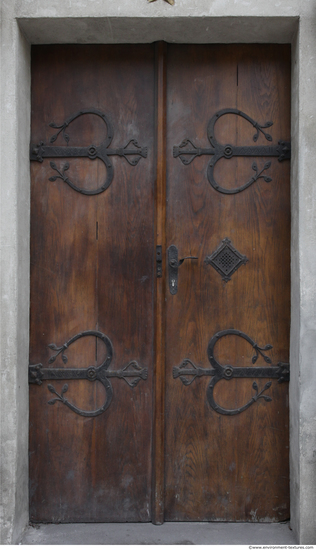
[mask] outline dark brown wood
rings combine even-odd
[[[168,51],[167,95],[167,246],[175,244],[181,257],[189,255],[198,256],[198,262],[186,262],[179,268],[179,291],[174,297],[167,290],[166,361],[166,437],[165,442],[166,490],[165,519],[169,521],[280,521],[289,517],[288,424],[288,385],[274,381],[268,393],[273,400],[270,404],[261,399],[246,411],[236,416],[222,416],[210,408],[205,395],[210,378],[199,378],[187,387],[172,378],[172,368],[186,358],[203,367],[208,367],[207,346],[210,339],[217,331],[232,328],[243,331],[261,345],[273,344],[270,355],[274,364],[288,361],[290,305],[290,241],[289,162],[280,163],[274,158],[268,171],[274,181],[267,183],[261,179],[246,190],[236,195],[223,195],[212,189],[206,177],[208,157],[200,157],[187,167],[172,157],[172,146],[180,144],[184,138],[191,138],[197,147],[208,147],[207,122],[220,108],[237,108],[261,123],[272,120],[274,124],[269,130],[273,137],[273,143],[290,137],[290,48],[286,46],[237,45],[231,46],[186,46],[170,45]],[[215,251],[226,236],[238,250],[250,259],[233,276],[227,284],[212,267],[203,263],[205,257]],[[254,159],[261,169],[267,158],[219,160],[214,177],[225,187],[236,187],[249,180],[253,173],[251,166]],[[218,141],[235,145],[253,145],[254,127],[237,116],[226,116],[219,120],[215,131]],[[251,379],[220,381],[215,388],[215,399],[224,407],[233,409],[244,405],[254,393]],[[236,336],[222,338],[215,349],[220,363],[251,367],[252,347]],[[270,144],[260,135],[258,145]],[[267,380],[257,379],[260,391]],[[260,358],[256,364],[265,366]]]
[[[164,400],[165,392],[165,315],[166,261],[165,253],[166,199],[166,67],[167,43],[159,42],[156,46],[156,151],[157,159],[156,194],[156,207],[155,230],[156,236],[155,245],[162,246],[163,256],[163,269],[161,278],[156,278],[155,326],[155,373],[154,396],[155,401],[154,418],[154,475],[153,504],[153,523],[162,524],[164,520],[164,418],[165,404]]]
[[[154,521],[281,521],[289,517],[288,422],[288,385],[274,382],[267,393],[273,402],[259,401],[238,416],[222,416],[211,409],[205,395],[210,378],[200,377],[187,387],[172,377],[172,368],[186,358],[208,369],[207,344],[216,331],[235,328],[246,333],[260,345],[273,344],[269,353],[273,363],[288,361],[290,305],[290,218],[289,163],[270,158],[272,183],[260,179],[238,195],[220,195],[207,181],[207,156],[198,157],[187,167],[172,155],[173,146],[188,137],[199,147],[208,147],[207,122],[220,108],[239,108],[261,124],[272,119],[273,144],[290,138],[290,47],[283,45],[167,45],[162,42],[155,45],[81,46],[41,46],[32,48],[32,142],[48,142],[54,131],[48,123],[60,123],[78,110],[93,107],[105,112],[114,127],[113,148],[125,146],[131,138],[148,147],[148,157],[133,168],[121,157],[111,157],[115,175],[109,189],[97,196],[83,196],[61,181],[47,181],[55,174],[48,161],[31,163],[31,310],[30,363],[48,365],[51,342],[60,345],[83,330],[100,330],[112,340],[114,354],[111,369],[119,370],[133,359],[148,370],[148,379],[131,390],[123,380],[112,378],[113,398],[109,409],[95,419],[79,416],[59,402],[49,407],[47,383],[30,386],[30,520],[55,522]],[[215,251],[226,236],[248,260],[227,282],[203,259]],[[267,159],[237,158],[218,161],[214,177],[225,187],[236,187],[251,179],[254,159],[260,170]],[[225,408],[242,407],[254,394],[253,379],[221,380],[213,391],[216,401]],[[95,190],[105,178],[105,167],[99,160],[54,159],[59,168],[68,160],[70,180]],[[224,144],[253,145],[254,128],[238,116],[225,116],[216,125],[217,140]],[[73,146],[98,145],[105,137],[103,121],[89,114],[74,121],[67,130]],[[68,367],[83,368],[100,364],[105,355],[101,344],[93,336],[79,340],[67,350]],[[217,345],[215,351],[220,363],[243,367],[251,366],[252,347],[237,336],[226,336]],[[95,409],[104,402],[105,390],[99,382],[69,381],[68,399],[84,410]],[[178,293],[172,296],[168,290],[167,249],[172,243],[178,247],[179,256],[199,256],[196,262],[185,261],[179,269]],[[156,279],[156,245],[163,246],[163,277]],[[59,393],[64,381],[53,381]],[[60,355],[53,366],[63,367]],[[258,379],[259,392],[267,380]],[[260,134],[258,145],[268,144]],[[60,135],[55,145],[64,144]],[[265,366],[260,356],[256,364]]]
[[[103,193],[95,196],[84,196],[74,191],[62,181],[51,182],[47,179],[54,174],[47,159],[41,164],[32,162],[31,340],[30,349],[30,363],[42,363],[46,368],[51,352],[47,346],[51,343],[62,344],[72,336],[84,330],[100,330],[111,338],[114,350],[111,368],[119,370],[134,358],[142,367],[148,367],[148,379],[132,389],[122,380],[112,378],[113,400],[107,411],[96,418],[85,418],[77,415],[60,403],[50,406],[46,403],[52,396],[47,389],[47,382],[30,388],[30,496],[32,521],[66,522],[77,521],[151,521],[152,433],[153,297],[154,269],[154,46],[52,46],[33,48],[32,77],[32,142],[47,141],[54,132],[48,125],[52,121],[60,123],[80,109],[93,107],[101,110],[109,117],[114,128],[113,147],[125,146],[132,137],[148,148],[148,156],[135,167],[129,165],[124,158],[112,157],[114,176],[111,186]],[[104,124],[95,116],[86,115],[66,129],[71,138],[70,145],[82,146],[97,145],[105,138]],[[105,391],[99,382],[69,381],[68,399],[83,409],[95,409],[103,403]],[[70,162],[69,177],[83,186],[92,185],[97,188],[105,175],[104,165],[99,160],[79,159],[65,159]],[[100,364],[104,351],[92,336],[78,341],[68,351],[68,366],[83,367]],[[57,381],[53,384],[59,392],[63,381]],[[55,159],[57,167],[64,165],[64,159]],[[63,367],[60,357],[53,366]],[[56,143],[63,144],[61,135]]]

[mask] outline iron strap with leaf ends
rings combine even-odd
[[[237,109],[227,108],[219,111],[209,120],[207,131],[207,135],[212,148],[200,148],[195,146],[189,138],[184,139],[179,146],[174,146],[173,151],[174,158],[179,157],[184,166],[190,164],[196,157],[205,155],[212,157],[208,165],[207,173],[208,181],[216,191],[225,194],[236,194],[246,189],[259,179],[263,179],[267,183],[272,181],[272,178],[263,173],[271,167],[271,161],[266,162],[263,167],[259,170],[256,162],[253,162],[252,168],[255,173],[247,182],[239,187],[231,189],[225,188],[218,184],[214,177],[214,168],[218,160],[222,158],[229,159],[233,157],[277,157],[280,162],[291,158],[291,146],[290,141],[279,141],[278,145],[262,146],[234,146],[230,144],[220,144],[215,137],[215,125],[219,118],[225,115],[237,115],[247,120],[257,130],[253,137],[253,141],[257,142],[260,133],[264,136],[267,141],[272,141],[272,136],[264,130],[272,126],[273,122],[269,121],[261,125],[245,113]]]
[[[56,390],[51,384],[47,384],[50,392],[57,396],[48,402],[50,405],[54,405],[58,401],[69,407],[72,411],[82,416],[89,417],[94,417],[103,413],[109,406],[111,402],[113,394],[113,390],[109,378],[116,378],[123,379],[132,389],[142,380],[146,380],[148,375],[148,369],[139,366],[136,360],[130,361],[126,366],[119,370],[108,370],[113,356],[113,347],[109,338],[101,332],[92,330],[82,332],[69,339],[66,343],[59,347],[54,344],[49,344],[49,348],[56,352],[49,360],[49,364],[52,364],[60,354],[65,365],[68,359],[64,352],[78,339],[89,336],[94,336],[102,341],[106,349],[106,357],[100,366],[90,366],[87,368],[43,368],[43,364],[29,365],[29,383],[41,385],[44,380],[87,380],[91,382],[98,381],[102,383],[106,391],[106,398],[102,407],[92,411],[86,411],[79,408],[68,401],[64,396],[68,389],[68,384],[64,385],[60,394]]]
[[[215,385],[222,379],[229,380],[233,378],[265,378],[278,379],[279,382],[289,381],[289,364],[280,362],[275,366],[271,364],[271,358],[267,356],[264,352],[273,348],[270,344],[261,347],[245,333],[234,329],[228,329],[216,333],[211,339],[208,345],[207,353],[212,369],[208,369],[196,366],[190,359],[184,359],[180,366],[173,367],[173,378],[179,378],[185,386],[189,386],[197,377],[208,376],[212,377],[207,389],[207,399],[210,406],[218,413],[225,415],[235,415],[244,411],[260,399],[267,401],[272,401],[271,397],[267,395],[263,395],[271,386],[272,382],[268,381],[260,392],[256,382],[253,383],[253,388],[256,392],[244,406],[234,409],[226,409],[217,404],[213,394]],[[252,358],[252,363],[255,364],[260,354],[265,362],[272,366],[266,367],[236,367],[229,365],[222,365],[214,358],[214,348],[219,339],[229,335],[233,335],[238,336],[246,340],[253,348],[255,353]]]
[[[41,162],[46,158],[54,158],[85,157],[91,160],[100,159],[105,165],[107,173],[104,183],[98,189],[86,189],[78,186],[70,180],[66,173],[70,166],[67,161],[59,170],[54,161],[50,162],[50,166],[57,174],[49,178],[50,181],[62,180],[66,183],[74,190],[85,195],[96,195],[106,190],[110,185],[113,179],[114,173],[113,167],[109,157],[114,156],[124,157],[127,162],[132,166],[136,166],[141,158],[147,158],[147,147],[141,147],[135,139],[130,139],[124,147],[110,148],[114,133],[112,125],[109,119],[104,113],[97,109],[93,108],[83,109],[71,116],[59,125],[52,122],[48,125],[58,130],[50,139],[51,144],[56,141],[61,132],[67,146],[45,145],[42,140],[36,145],[32,143],[30,151],[30,160]],[[106,126],[107,132],[105,140],[98,146],[92,145],[85,147],[74,147],[68,146],[71,137],[65,131],[68,126],[77,118],[88,114],[95,115],[101,118]]]

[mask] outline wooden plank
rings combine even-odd
[[[55,131],[47,125],[52,121],[61,124],[67,117],[85,108],[96,107],[109,117],[114,128],[113,147],[124,147],[131,138],[148,147],[148,158],[142,158],[137,166],[132,166],[122,157],[110,157],[114,170],[114,178],[109,188],[99,195],[85,196],[73,190],[63,180],[47,181],[54,173],[47,159],[41,164],[32,161],[32,217],[31,331],[30,364],[42,362],[45,368],[52,353],[47,344],[60,345],[76,334],[85,330],[100,330],[111,339],[115,351],[110,369],[119,370],[135,359],[141,367],[148,367],[148,378],[131,389],[123,379],[112,378],[113,397],[109,408],[100,416],[93,418],[79,416],[59,402],[50,407],[46,402],[52,397],[47,388],[47,382],[30,388],[30,486],[31,520],[48,522],[147,521],[151,520],[152,459],[153,280],[154,276],[154,49],[153,45],[85,46],[64,45],[33,48],[32,99],[32,142],[47,142]],[[68,126],[71,146],[99,145],[106,137],[105,125],[99,117],[86,114]],[[73,159],[55,159],[58,168],[69,160],[69,178],[85,187],[96,188],[104,181],[106,169],[100,160]],[[92,410],[103,404],[105,391],[100,381],[70,380],[67,398],[83,409]],[[105,352],[93,336],[79,340],[67,350],[68,366],[83,367],[101,364]],[[64,382],[56,381],[54,385],[59,392]],[[60,356],[52,366],[63,367]],[[55,144],[63,145],[61,134]]]
[[[97,320],[96,287],[96,242],[95,233],[96,201],[75,192],[60,179],[50,183],[48,178],[57,174],[50,166],[48,159],[41,163],[31,162],[31,258],[30,363],[41,363],[47,368],[49,359],[53,354],[47,345],[54,343],[59,346],[86,328],[95,328]],[[30,521],[67,521],[74,517],[73,509],[79,510],[83,503],[85,486],[79,487],[74,501],[74,481],[83,480],[88,484],[90,479],[88,462],[84,459],[90,453],[91,439],[88,427],[94,420],[79,417],[60,403],[50,406],[46,403],[52,398],[45,381],[41,386],[30,386]],[[51,122],[61,123],[81,105],[73,90],[81,77],[83,81],[90,81],[93,77],[87,65],[78,72],[78,63],[73,64],[71,77],[64,66],[67,55],[64,50],[47,47],[34,47],[32,53],[32,142],[37,143],[42,140],[47,144],[55,131],[47,125]],[[80,339],[67,350],[68,366],[83,367],[95,364],[95,337]],[[69,160],[71,178],[80,184],[97,180],[97,166],[86,159],[55,159],[59,169]],[[67,398],[81,408],[94,409],[96,403],[95,388],[84,381],[70,381]],[[100,127],[92,129],[91,120],[87,117],[85,133],[80,119],[70,127],[71,144],[78,145],[99,137]],[[56,380],[53,385],[59,393],[64,383]],[[64,367],[60,355],[52,366]],[[64,144],[60,137],[57,144]]]
[[[155,293],[155,346],[154,409],[154,474],[153,481],[154,485],[153,492],[153,523],[160,524],[164,522],[164,417],[165,377],[165,300],[166,266],[165,229],[166,213],[166,66],[167,44],[159,41],[156,45],[156,153],[157,167],[155,200],[156,204],[155,233],[155,246],[162,246],[162,277],[156,278]]]
[[[236,416],[222,416],[210,408],[206,398],[206,391],[210,378],[198,378],[189,386],[184,386],[179,379],[172,380],[172,368],[186,358],[203,367],[208,367],[207,346],[210,339],[217,331],[232,328],[245,332],[261,345],[273,344],[270,354],[273,364],[288,360],[290,305],[289,254],[290,232],[289,177],[289,162],[279,163],[275,157],[268,172],[274,180],[270,183],[260,179],[246,190],[235,195],[222,195],[212,188],[205,175],[209,158],[200,156],[187,167],[172,157],[172,147],[188,137],[199,147],[209,147],[206,133],[208,120],[220,109],[230,107],[244,111],[260,123],[273,119],[274,125],[267,130],[273,135],[273,144],[290,137],[290,52],[288,46],[185,46],[171,45],[168,51],[167,203],[167,246],[174,244],[179,248],[179,256],[193,255],[199,257],[198,262],[184,263],[179,270],[179,291],[174,297],[167,292],[166,365],[166,438],[165,443],[166,491],[165,520],[172,521],[281,521],[289,517],[288,426],[288,386],[274,381],[267,395],[272,396],[272,403],[260,400],[246,411]],[[229,238],[237,249],[248,257],[249,262],[232,275],[231,281],[226,284],[211,266],[204,264],[205,257],[215,251],[225,237]],[[249,180],[253,174],[252,163],[256,160],[260,170],[267,159],[234,159],[218,161],[214,177],[225,187],[236,187]],[[255,392],[252,387],[253,379],[220,381],[215,388],[215,399],[224,407],[232,409],[244,405]],[[223,144],[253,145],[254,127],[237,117],[229,115],[219,120],[216,129],[216,138]],[[226,337],[216,345],[216,356],[223,365],[251,366],[252,347],[237,337]],[[267,380],[256,379],[260,391]],[[258,145],[270,144],[260,135]],[[261,357],[257,365],[265,365]]]
[[[152,461],[152,396],[153,374],[153,323],[154,307],[153,303],[154,271],[154,189],[155,167],[154,140],[154,47],[150,45],[131,45],[107,48],[109,52],[104,60],[105,68],[110,61],[113,70],[105,69],[103,78],[100,74],[99,91],[100,97],[107,98],[107,108],[116,122],[113,148],[125,144],[132,138],[137,139],[139,145],[148,147],[148,156],[132,167],[121,157],[112,158],[116,177],[107,193],[102,194],[98,203],[98,219],[99,225],[98,258],[99,281],[98,292],[98,325],[100,330],[108,334],[113,344],[114,352],[113,368],[120,369],[135,359],[140,366],[148,368],[148,379],[140,381],[135,388],[130,388],[124,380],[115,379],[111,381],[114,394],[107,419],[99,417],[100,423],[98,434],[98,455],[95,459],[98,475],[95,480],[94,489],[96,493],[103,487],[104,493],[102,501],[107,512],[106,521],[151,521]],[[105,517],[105,510],[96,510],[95,519]]]

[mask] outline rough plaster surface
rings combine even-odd
[[[229,42],[233,43],[246,42],[261,42],[288,43],[292,41],[297,21],[297,16],[287,17],[281,20],[276,17],[265,18],[251,17],[246,17],[242,20],[236,16],[213,18],[215,17],[192,17],[188,18],[181,16],[175,17],[157,17],[150,19],[132,17],[125,19],[116,16],[112,18],[88,17],[84,18],[74,17],[59,17],[52,23],[50,18],[41,18],[35,21],[30,18],[22,18],[18,21],[26,37],[32,37],[33,43],[111,43],[144,43],[162,40],[169,42],[218,43]]]
[[[88,545],[94,544],[111,545],[163,545],[167,544],[182,545],[192,544],[197,545],[247,545],[251,544],[288,545],[295,545],[295,538],[287,523],[281,524],[219,523],[180,523],[174,522],[156,526],[149,523],[145,524],[75,524],[53,525],[41,525],[27,528],[21,540],[22,545],[64,545],[65,543],[75,545],[81,544]]]
[[[316,540],[316,410],[315,389],[316,385],[315,344],[316,285],[315,281],[316,257],[315,115],[316,111],[316,0],[176,0],[173,7],[162,0],[149,4],[146,0],[49,0],[1,0],[1,146],[0,150],[1,218],[0,252],[1,256],[0,306],[1,316],[1,407],[1,507],[2,543],[15,542],[27,522],[27,424],[28,396],[27,379],[29,283],[29,166],[28,157],[30,96],[29,43],[97,43],[150,42],[156,40],[183,42],[291,42],[293,46],[292,95],[292,296],[290,404],[291,424],[291,480],[292,524],[296,539],[305,544],[314,544]]]
[[[298,55],[299,77],[299,113],[298,136],[299,147],[298,180],[299,207],[298,212],[298,244],[300,268],[300,297],[299,370],[298,374],[299,380],[299,456],[300,526],[301,540],[306,543],[316,543],[315,513],[316,507],[316,402],[315,398],[316,376],[315,344],[316,338],[316,286],[315,282],[316,262],[316,189],[314,175],[316,167],[315,146],[315,98],[316,76],[315,64],[316,56],[316,3],[314,3],[310,18],[306,20],[299,33],[299,48]]]
[[[293,529],[299,540],[300,526],[300,428],[300,348],[299,344],[300,336],[300,293],[301,289],[300,282],[300,257],[298,253],[299,247],[299,162],[300,158],[299,151],[299,46],[300,31],[298,32],[292,47],[292,97],[291,130],[292,151],[291,156],[291,201],[291,319],[290,352],[291,378],[289,389],[290,417],[290,489],[291,523]]]
[[[29,97],[29,48],[13,18],[12,10],[7,10],[1,19],[1,127],[0,166],[0,216],[1,238],[0,242],[1,274],[0,284],[1,300],[0,306],[1,380],[0,426],[1,448],[0,491],[1,543],[15,541],[28,520],[28,463],[27,459],[28,447],[28,393],[27,388],[29,296],[29,183],[28,152],[30,108]]]

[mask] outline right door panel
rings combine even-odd
[[[176,294],[167,280],[166,379],[166,481],[166,521],[281,521],[289,517],[288,422],[288,401],[287,366],[289,347],[290,294],[290,204],[289,181],[290,168],[286,147],[277,141],[290,139],[290,47],[281,45],[186,46],[173,45],[168,48],[167,99],[167,247],[177,246],[179,258],[195,255],[199,260],[186,260],[176,269],[178,277]],[[217,144],[228,145],[225,152],[212,143],[214,135]],[[214,128],[207,123],[219,112]],[[221,116],[221,109],[237,110]],[[257,154],[250,147],[261,147]],[[239,371],[235,367],[252,369]]]

